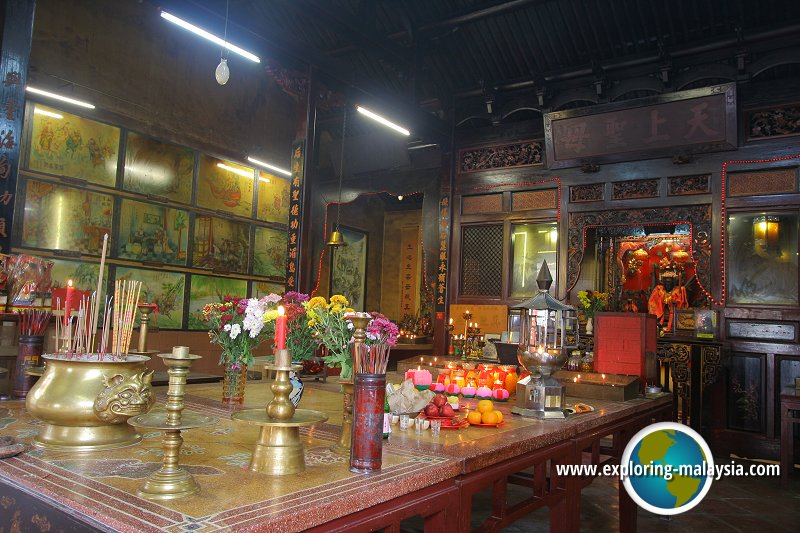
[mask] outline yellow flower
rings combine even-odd
[[[312,319],[308,321],[308,325],[311,329],[312,328],[316,325],[316,321],[313,319]]]
[[[349,301],[342,295],[337,295],[339,294],[331,296],[330,300],[332,305],[338,305],[342,307],[346,307],[349,306]]]
[[[326,298],[317,296],[312,298],[308,301],[307,306],[308,309],[313,309],[327,306]]]
[[[346,314],[353,313],[356,311],[352,308],[349,308],[349,307],[345,309],[345,312]]]
[[[337,304],[334,304],[330,309],[331,313],[341,313],[343,309],[341,305]]]
[[[278,316],[278,311],[276,310],[269,310],[264,313],[262,319],[264,322],[268,322],[275,321]]]

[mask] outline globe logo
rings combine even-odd
[[[714,476],[713,458],[710,449],[704,439],[690,427],[674,422],[660,422],[642,429],[630,440],[623,453],[620,468],[623,485],[630,496],[641,508],[662,515],[672,515],[685,512],[700,503],[709,490]]]

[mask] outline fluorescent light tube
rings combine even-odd
[[[409,130],[402,127],[360,106],[357,106],[357,111],[362,114],[408,137],[410,134]]]
[[[274,171],[287,176],[291,176],[291,172],[287,170],[281,168],[259,160],[248,156],[247,160],[255,164]]]
[[[240,55],[256,63],[260,63],[259,57],[215,35],[169,13],[165,11],[161,11],[161,17],[214,43]]]
[[[253,170],[249,172],[242,169],[237,168],[221,163],[217,163],[217,167],[221,168],[228,171],[232,172],[244,177],[248,177],[252,179],[254,176]]]
[[[95,109],[94,105],[86,102],[67,97],[40,89],[29,86],[25,89],[29,92],[51,98],[83,107],[91,109]]]
[[[37,106],[34,110],[34,113],[53,118],[58,119],[63,119],[63,115],[49,111],[41,109],[40,110]]]

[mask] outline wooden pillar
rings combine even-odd
[[[26,81],[30,54],[35,6],[35,0],[7,0],[5,4],[5,14],[2,38],[2,58],[0,62],[0,128],[0,253],[7,253],[10,249],[19,164],[20,148],[24,110]]]
[[[293,142],[291,205],[298,205],[298,211],[290,212],[286,291],[308,292],[313,288],[311,280],[313,248],[311,238],[312,223],[311,219],[313,211],[311,204],[311,182],[313,174],[316,145],[315,141],[316,133],[317,74],[314,66],[309,66],[307,72],[307,87],[305,98],[298,101],[298,116],[303,118],[298,123],[294,144]]]

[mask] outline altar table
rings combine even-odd
[[[195,477],[202,491],[195,496],[164,502],[145,501],[134,494],[144,478],[161,465],[161,433],[145,433],[141,444],[111,451],[83,454],[32,450],[0,462],[0,526],[17,526],[23,531],[55,530],[74,531],[174,532],[189,531],[369,531],[389,527],[399,530],[401,521],[414,517],[428,532],[470,531],[472,495],[488,487],[493,491],[492,514],[477,530],[493,531],[540,507],[549,507],[551,531],[579,531],[580,490],[592,480],[557,476],[555,464],[600,463],[619,457],[632,434],[652,422],[671,419],[671,398],[617,402],[591,400],[596,411],[572,416],[565,420],[538,421],[509,414],[510,404],[499,404],[507,422],[499,428],[476,428],[442,432],[438,437],[395,429],[384,448],[382,472],[368,476],[349,473],[347,459],[328,450],[338,438],[342,399],[331,384],[308,386],[300,407],[325,411],[332,422],[300,430],[306,445],[306,471],[294,476],[272,477],[247,470],[257,430],[230,421],[231,410],[219,404],[220,385],[188,385],[185,408],[221,418],[215,426],[186,431],[180,461]],[[39,423],[26,414],[23,402],[0,402],[0,435],[12,435],[26,442],[38,431]],[[621,530],[633,532],[636,527],[636,507],[621,487],[619,505]],[[264,407],[270,396],[268,384],[251,382],[247,389],[245,408]],[[507,508],[505,494],[508,482],[531,488],[530,498]],[[165,389],[159,387],[159,408],[163,406]],[[601,439],[610,436],[610,447],[601,448]]]

